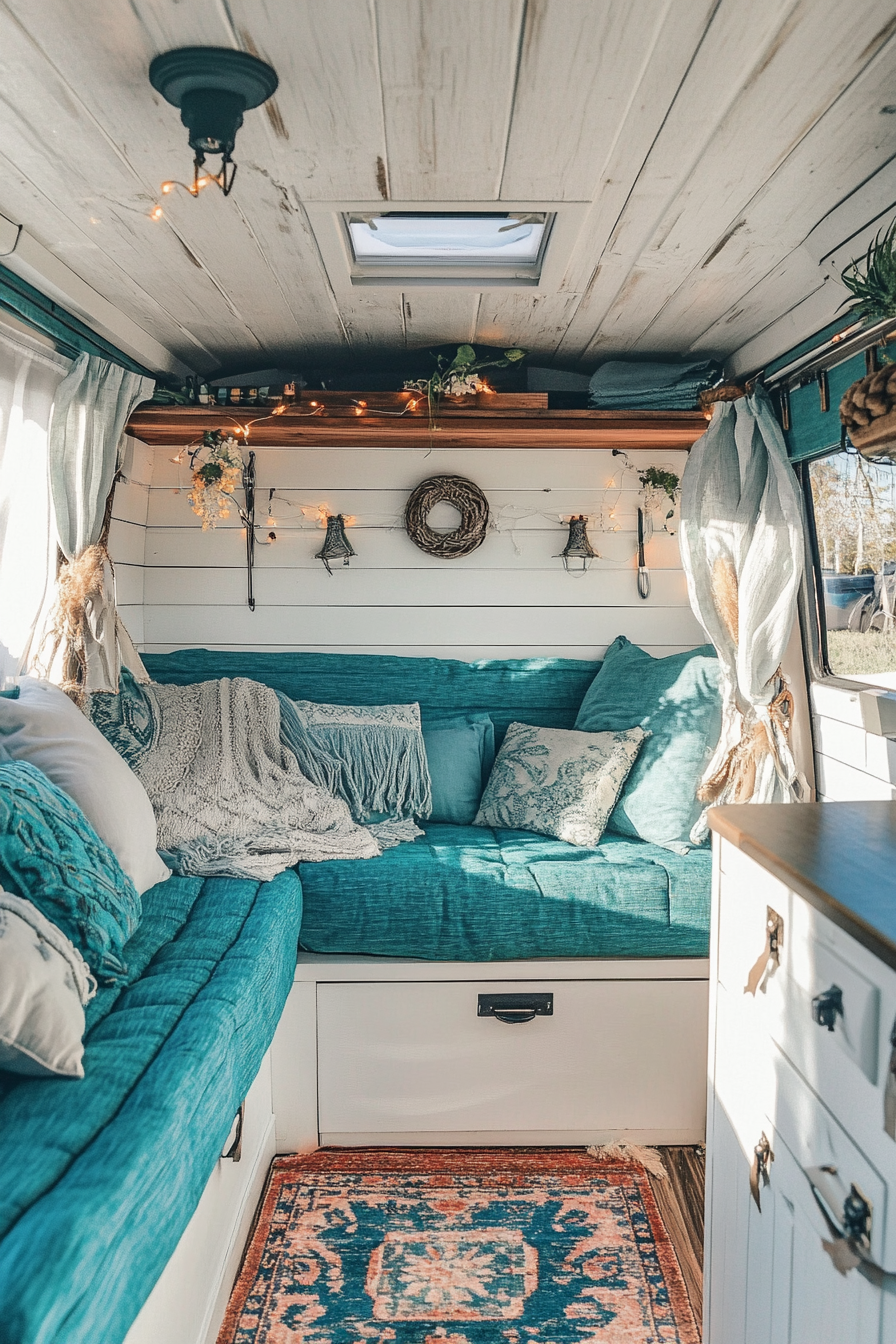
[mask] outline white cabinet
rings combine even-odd
[[[396,1141],[401,1135],[488,1134],[494,1143],[506,1142],[505,1134],[534,1135],[551,1142],[561,1131],[569,1142],[594,1142],[615,1135],[669,1136],[668,1141],[698,1141],[704,1129],[703,1060],[694,1046],[704,1038],[707,1007],[706,984],[701,981],[524,981],[320,984],[318,988],[319,1118],[323,1142],[352,1143],[352,1135]],[[516,1022],[479,1014],[481,996],[510,991],[521,1000],[548,1001],[551,1013]]]
[[[716,836],[710,1023],[705,1334],[707,1344],[894,1344],[896,1337],[896,1272],[880,1278],[874,1267],[896,1271],[896,1143],[884,1129],[884,1090],[890,1066],[889,1032],[896,1015],[896,974],[810,903],[732,845]]]
[[[598,959],[487,964],[441,963],[303,954],[273,1046],[273,1083],[279,1152],[325,1144],[464,1145],[634,1143],[698,1143],[705,1135],[707,988],[705,960],[602,961]],[[500,1015],[483,1011],[497,994]],[[526,1005],[537,1002],[544,1009],[530,1014]]]

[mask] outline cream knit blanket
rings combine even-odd
[[[375,857],[381,849],[370,832],[353,821],[347,805],[308,780],[280,739],[280,706],[275,691],[245,678],[224,679],[183,686],[153,683],[141,689],[153,703],[154,745],[134,762],[134,769],[146,789],[157,817],[159,850],[179,875],[233,875],[266,880],[298,862]]]

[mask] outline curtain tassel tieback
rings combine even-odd
[[[741,738],[730,751],[717,771],[701,785],[697,795],[700,802],[713,803],[724,793],[731,791],[730,801],[739,803],[749,801],[755,790],[758,766],[763,757],[772,755],[778,775],[787,782],[789,772],[782,767],[781,756],[783,747],[789,757],[789,741],[794,709],[793,697],[779,666],[771,681],[780,684],[777,693],[762,716],[750,722],[744,718]]]
[[[105,577],[107,563],[111,571],[111,563],[105,539],[85,548],[78,556],[63,562],[57,578],[58,595],[57,608],[48,663],[52,664],[59,649],[63,650],[60,687],[80,706],[84,703],[87,666],[87,649],[91,631],[91,613],[100,613],[105,600]]]

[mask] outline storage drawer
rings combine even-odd
[[[718,998],[718,1037],[721,1048],[717,1065],[710,1201],[709,1338],[713,1344],[876,1344],[881,1338],[881,1291],[853,1268],[844,1278],[822,1243],[836,1241],[813,1193],[813,1179],[835,1218],[842,1222],[843,1200],[854,1184],[871,1208],[870,1255],[885,1269],[896,1268],[889,1263],[888,1190],[886,1181],[777,1048],[768,1042],[760,1049],[746,1026],[745,1004],[722,989]],[[767,1185],[756,1168],[758,1205],[751,1192],[751,1171],[764,1139],[770,1150]]]
[[[883,1110],[882,1094],[887,1048],[881,1034],[882,985],[889,984],[890,972],[809,903],[767,873],[747,857],[726,846],[719,916],[719,979],[730,995],[741,998],[745,1005],[745,1024],[752,1021],[757,1050],[768,1035],[775,1041],[849,1130],[881,1129]],[[776,917],[777,967],[769,960],[760,979],[759,973],[768,952],[768,929]],[[812,1002],[828,995],[831,1029],[818,1021]]]
[[[749,1278],[752,1283],[767,1282],[771,1290],[766,1315],[748,1300],[748,1321],[752,1315],[756,1328],[748,1332],[748,1340],[780,1339],[797,1344],[877,1344],[881,1337],[882,1290],[853,1268],[844,1274],[824,1245],[835,1246],[837,1239],[819,1204],[820,1196],[835,1224],[842,1225],[844,1200],[853,1189],[870,1207],[870,1255],[875,1263],[887,1269],[887,1186],[885,1181],[780,1053],[775,1059],[776,1097],[764,1128],[775,1156],[770,1165],[768,1188],[760,1191],[762,1211],[751,1208]],[[774,1328],[765,1331],[766,1319]]]
[[[467,1135],[469,1141],[593,1142],[624,1133],[637,1142],[697,1142],[704,1134],[705,1118],[706,981],[660,981],[459,982],[322,984],[318,985],[319,1119],[322,1142],[361,1142],[365,1136],[399,1143],[403,1137]],[[552,1012],[522,1023],[479,1016],[479,995],[487,992],[550,995]]]

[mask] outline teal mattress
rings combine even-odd
[[[175,1248],[222,1150],[235,1114],[261,1064],[293,979],[303,895],[294,871],[267,883],[223,878],[172,878],[143,895],[144,919],[125,949],[130,981],[123,987],[102,989],[88,1006],[84,1080],[22,1079],[0,1072],[0,1344],[120,1344]]]
[[[700,848],[683,857],[645,842],[607,835],[595,849],[583,849],[529,832],[427,823],[425,836],[387,851],[377,859],[299,865],[305,903],[300,942],[310,952],[411,957],[444,961],[486,961],[562,957],[649,958],[706,956],[708,951],[711,852]]]

